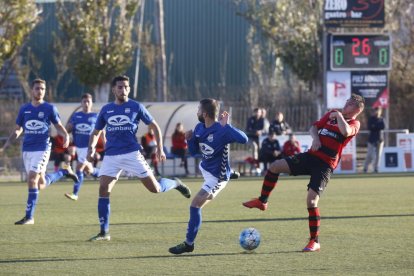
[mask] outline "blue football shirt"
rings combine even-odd
[[[49,130],[52,123],[56,124],[60,122],[60,118],[57,110],[55,106],[47,102],[43,102],[43,103],[36,107],[29,103],[23,105],[20,109],[16,120],[16,124],[22,127],[24,131],[24,134],[22,151],[42,151],[50,149],[50,145]]]
[[[153,117],[142,104],[130,99],[129,98],[128,102],[118,105],[114,103],[110,103],[102,107],[96,122],[95,129],[100,130],[105,129],[106,135],[105,156],[124,154],[139,150],[143,147],[138,142],[136,136],[139,122],[142,121],[147,125],[153,121]]]
[[[93,112],[89,113],[79,112],[75,112],[72,116],[69,122],[72,124],[73,128],[72,132],[74,145],[80,148],[87,148],[89,143],[89,138],[95,126],[98,114]]]
[[[197,124],[193,132],[192,138],[188,142],[189,150],[192,155],[199,153],[202,153],[202,159],[201,166],[202,168],[221,180],[228,180],[230,175],[229,154],[229,144],[235,142],[245,144],[249,140],[244,132],[228,124],[222,126],[218,121],[208,128],[202,123]]]

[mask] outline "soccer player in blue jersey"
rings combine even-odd
[[[222,112],[218,122],[219,105],[217,101],[213,99],[203,99],[200,102],[197,114],[200,123],[197,124],[193,132],[192,130],[186,132],[186,139],[188,143],[189,150],[191,154],[202,153],[202,160],[199,166],[203,176],[204,182],[200,190],[193,200],[190,207],[190,216],[187,229],[186,240],[176,246],[169,248],[169,252],[173,254],[181,254],[187,252],[192,252],[194,249],[194,242],[202,222],[201,209],[216,197],[218,193],[224,189],[229,180],[231,172],[229,162],[229,144],[235,142],[245,144],[248,140],[247,135],[242,131],[228,124],[229,116],[227,112]]]
[[[65,196],[70,199],[75,201],[78,200],[78,194],[84,179],[84,172],[93,176],[97,177],[99,173],[99,169],[93,167],[92,163],[86,160],[90,134],[94,130],[97,117],[97,113],[92,112],[93,103],[91,94],[87,93],[81,96],[81,106],[82,110],[73,114],[66,126],[68,133],[72,133],[74,145],[76,146],[77,159],[76,174],[79,180],[79,181],[74,184],[72,193],[66,193]]]
[[[64,139],[64,147],[68,147],[69,143],[69,136],[66,130],[62,124],[56,107],[44,100],[46,88],[46,82],[41,79],[35,79],[32,83],[31,90],[32,98],[31,102],[23,105],[20,109],[17,117],[15,130],[13,131],[4,145],[0,150],[1,153],[24,132],[23,146],[22,146],[24,166],[27,174],[28,192],[28,196],[25,217],[14,224],[21,225],[34,224],[34,214],[38,199],[39,190],[43,189],[65,176],[72,178],[74,181],[78,181],[77,177],[68,165],[53,173],[45,175],[47,165],[50,155],[51,145],[49,135],[49,129],[52,123],[58,132]]]
[[[106,143],[105,146],[105,155],[100,170],[100,183],[98,205],[98,216],[100,224],[100,233],[89,240],[94,241],[109,241],[110,193],[121,173],[124,170],[135,176],[137,176],[148,190],[153,193],[165,192],[174,188],[187,198],[191,198],[191,191],[178,179],[173,180],[164,178],[157,181],[150,167],[147,163],[144,157],[139,151],[143,148],[137,141],[136,134],[140,120],[153,129],[157,140],[157,156],[163,162],[166,158],[163,148],[162,137],[160,127],[144,106],[140,103],[128,98],[130,91],[129,78],[126,76],[118,76],[113,79],[111,84],[113,93],[115,97],[115,101],[103,106],[98,116],[94,131],[90,137],[88,152],[88,158],[90,162],[93,158],[96,145],[103,129],[105,128]]]

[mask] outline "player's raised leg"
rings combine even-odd
[[[244,207],[251,208],[256,208],[265,211],[268,206],[268,199],[271,193],[277,184],[278,178],[280,173],[290,173],[290,170],[288,164],[285,159],[281,159],[275,161],[270,164],[269,168],[266,173],[262,186],[261,193],[259,197],[242,203]]]

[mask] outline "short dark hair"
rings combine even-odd
[[[206,113],[208,114],[206,115],[212,119],[216,119],[218,117],[219,107],[219,103],[217,100],[210,98],[205,98],[200,101],[201,111]]]
[[[93,99],[92,95],[90,93],[86,93],[81,96],[81,100],[86,99],[84,98],[88,98]]]
[[[364,97],[361,96],[357,94],[353,93],[352,92],[350,99],[354,101],[356,104],[357,102],[358,107],[362,110],[364,109],[365,105],[365,101]]]
[[[116,85],[118,81],[128,81],[129,83],[129,77],[125,75],[121,75],[117,76],[112,80],[111,85],[112,87],[116,86]]]
[[[46,81],[42,79],[38,78],[37,78],[33,80],[31,84],[31,88],[33,88],[35,84],[45,84],[46,86]]]

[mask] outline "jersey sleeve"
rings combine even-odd
[[[332,111],[331,111],[329,112],[328,112],[321,118],[312,125],[316,126],[319,129],[323,127],[328,121],[329,120],[329,116]]]
[[[76,116],[75,117],[76,113],[75,113],[73,114],[72,115],[69,120],[69,122],[73,127],[75,124],[75,119],[74,119]]]
[[[97,117],[96,123],[95,125],[95,129],[97,130],[101,130],[105,127],[106,123],[104,116],[106,108],[102,108]]]
[[[147,125],[148,125],[154,121],[152,120],[154,120],[152,116],[149,112],[145,107],[145,106],[139,103],[140,117],[141,120]]]
[[[235,142],[243,144],[247,143],[248,139],[247,135],[242,131],[228,124],[226,124],[223,128],[225,129],[226,133],[225,138],[226,136],[227,143],[231,143]]]
[[[24,107],[20,108],[18,115],[16,119],[16,124],[22,127],[23,127],[24,123],[24,113],[23,108]]]
[[[50,120],[53,124],[57,124],[61,122],[61,120],[57,109],[56,106],[52,105],[52,110]]]
[[[357,120],[353,120],[348,123],[352,130],[351,135],[351,136],[355,136],[359,131],[360,127],[360,122]]]
[[[197,125],[194,130],[193,133],[192,138],[189,140],[187,140],[188,150],[189,151],[191,155],[195,155],[199,153],[199,142],[197,136],[196,138],[196,133],[198,133],[198,126],[200,125]]]

